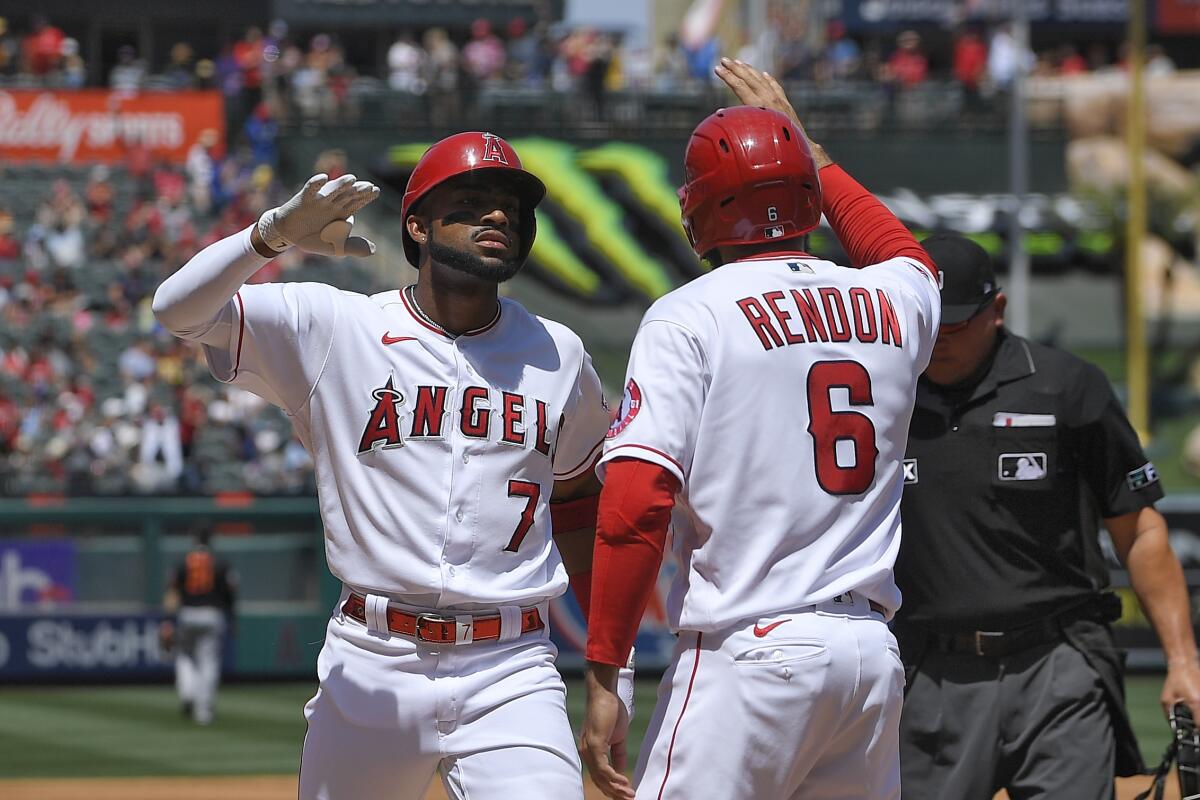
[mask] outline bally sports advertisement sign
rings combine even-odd
[[[224,119],[222,98],[218,91],[173,92],[169,93],[96,90],[62,91],[0,90],[0,161],[112,162],[122,160],[132,148],[147,147],[153,156],[183,163],[189,149],[205,129],[213,129],[223,139]]]

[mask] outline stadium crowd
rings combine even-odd
[[[0,492],[4,495],[252,492],[266,495],[312,492],[311,463],[283,417],[248,393],[223,386],[209,376],[200,352],[160,330],[149,309],[151,294],[161,279],[203,246],[251,223],[257,210],[281,201],[272,166],[259,160],[248,144],[226,154],[221,143],[210,137],[194,147],[184,167],[154,162],[144,153],[132,152],[122,168],[25,164],[2,171],[8,206],[0,208]],[[262,270],[255,280],[298,280],[319,278],[322,264],[296,253],[285,254]],[[317,169],[344,172],[344,157],[334,151],[322,157]],[[346,279],[360,290],[377,290],[366,273]]]
[[[282,20],[247,29],[241,38],[214,53],[197,53],[190,42],[174,42],[163,63],[148,64],[131,45],[121,46],[106,76],[108,86],[119,90],[219,88],[237,114],[235,129],[263,103],[272,120],[283,123],[293,119],[354,120],[359,92],[383,88],[428,98],[434,118],[456,115],[482,87],[523,87],[573,93],[600,107],[607,92],[624,89],[665,94],[714,81],[712,69],[726,46],[715,37],[688,47],[672,34],[652,48],[628,48],[619,33],[515,19],[500,31],[485,19],[478,19],[465,31],[437,27],[399,31],[382,64],[352,63],[339,36],[328,31],[300,37]],[[932,37],[908,29],[895,36],[849,36],[840,20],[830,21],[821,37],[812,37],[803,14],[782,12],[771,24],[770,59],[758,50],[763,43],[743,45],[739,54],[752,63],[774,62],[774,72],[786,81],[868,81],[909,89],[935,79],[956,83],[971,94],[1006,90],[1022,64],[1038,77],[1079,74],[1123,68],[1124,48],[1104,41],[1057,42],[1036,52],[1022,52],[1009,26],[964,25],[949,36],[943,31]],[[75,88],[86,85],[89,74],[77,41],[43,17],[34,17],[28,30],[14,33],[0,17],[0,83]],[[1152,46],[1148,56],[1152,74],[1175,69],[1162,47]]]

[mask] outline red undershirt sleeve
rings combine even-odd
[[[640,621],[655,585],[663,555],[675,495],[680,487],[679,480],[664,467],[634,458],[617,458],[608,463],[599,508],[593,560],[591,597],[586,656],[589,661],[624,667],[635,639]]]
[[[590,604],[591,586],[593,575],[593,569],[569,576],[569,583],[578,604],[584,616],[585,624],[590,623]]]
[[[926,266],[936,279],[938,271],[932,260],[903,224],[874,196],[835,163],[820,170],[822,193],[822,210],[854,267],[862,267],[900,257],[911,258]]]

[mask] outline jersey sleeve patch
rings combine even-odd
[[[1152,462],[1148,462],[1140,467],[1127,473],[1126,481],[1128,486],[1131,491],[1138,491],[1159,481],[1159,476],[1155,467]]]
[[[636,381],[631,377],[625,388],[620,406],[606,434],[606,439],[612,439],[623,431],[633,420],[639,412],[642,402],[642,392]]]

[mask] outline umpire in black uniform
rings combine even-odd
[[[1097,536],[1102,521],[1166,652],[1169,669],[1161,699],[1165,706],[1182,699],[1200,713],[1200,671],[1182,568],[1169,546],[1165,521],[1152,504],[1163,496],[1157,475],[1101,371],[1070,354],[1017,337],[1003,327],[1005,303],[986,251],[965,238],[937,235],[922,243],[943,274],[942,323],[929,367],[919,383],[904,467],[903,535],[895,573],[904,598],[894,624],[908,678],[901,728],[902,787],[905,800],[988,800],[1003,787],[1014,800],[1103,800],[1114,796],[1113,776],[1145,772],[1124,706],[1123,658],[1114,645],[1109,624],[1120,615],[1120,600],[1108,590],[1109,579]]]

